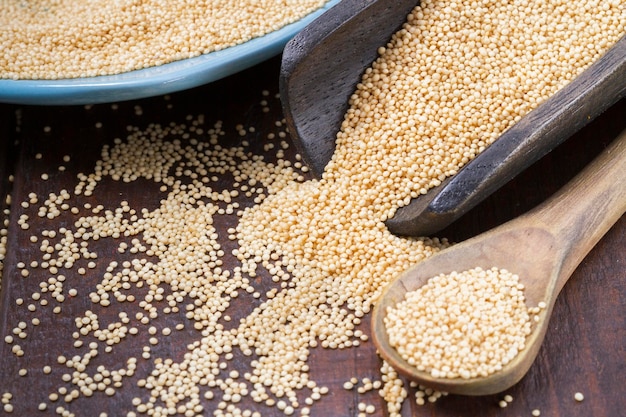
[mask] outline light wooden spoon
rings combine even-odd
[[[447,392],[468,395],[486,395],[503,391],[515,384],[525,375],[533,362],[543,341],[554,304],[559,292],[581,261],[626,210],[626,130],[582,172],[544,203],[527,213],[496,228],[446,249],[404,272],[384,289],[373,311],[372,322],[373,338],[380,355],[400,373],[415,381],[432,388]],[[466,379],[433,378],[429,373],[419,371],[405,361],[389,343],[383,319],[388,308],[404,300],[405,294],[424,285],[428,279],[441,273],[460,272],[476,267],[487,269],[493,267],[504,268],[518,275],[525,288],[526,305],[531,307],[543,301],[547,305],[526,341],[526,347],[500,371],[485,377]]]

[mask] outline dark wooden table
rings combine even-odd
[[[80,351],[73,346],[74,317],[93,307],[103,317],[114,317],[118,311],[94,306],[87,296],[111,259],[128,259],[115,252],[116,242],[104,240],[97,243],[97,266],[81,277],[75,269],[65,271],[67,285],[78,289],[77,297],[67,297],[59,314],[52,313],[53,303],[43,307],[29,297],[47,277],[45,270],[33,268],[27,279],[21,276],[19,263],[41,258],[38,245],[30,242],[30,236],[65,225],[71,228],[71,216],[65,215],[53,220],[37,217],[37,208],[51,192],[73,191],[79,172],[90,173],[103,145],[126,136],[126,125],[144,127],[151,123],[182,122],[187,115],[204,114],[208,124],[221,119],[226,133],[222,139],[229,145],[243,140],[234,127],[239,124],[256,128],[245,137],[260,154],[266,133],[276,129],[274,122],[282,117],[277,99],[280,59],[276,58],[244,72],[203,87],[162,97],[112,104],[57,107],[0,104],[0,208],[7,209],[6,194],[11,194],[7,250],[3,264],[0,306],[0,336],[10,335],[21,320],[27,324],[25,337],[10,344],[0,341],[0,394],[11,393],[12,415],[27,416],[57,415],[56,408],[61,406],[78,416],[126,416],[134,396],[145,397],[146,391],[135,384],[150,372],[154,357],[181,357],[186,345],[200,337],[192,329],[152,349],[152,359],[139,359],[137,370],[112,397],[100,392],[87,399],[82,397],[67,404],[62,398],[52,403],[47,396],[62,386],[73,387],[60,376],[68,371],[56,362],[58,354],[70,357]],[[623,382],[626,371],[626,222],[622,217],[581,264],[559,297],[545,342],[531,371],[518,385],[498,395],[482,397],[448,396],[420,407],[409,397],[402,410],[404,416],[529,416],[537,408],[546,417],[616,417],[626,415],[626,399]],[[530,209],[565,183],[626,127],[626,100],[623,100],[439,235],[458,241],[488,229]],[[359,347],[344,350],[314,349],[309,360],[311,378],[331,389],[311,410],[311,416],[356,417],[359,402],[376,405],[376,416],[386,415],[383,402],[375,391],[361,394],[343,389],[342,384],[352,377],[378,379],[380,363],[370,341]],[[112,209],[125,199],[131,206],[154,208],[162,197],[157,187],[146,181],[127,183],[105,179],[94,196],[77,198],[77,203],[92,202]],[[115,369],[126,352],[135,352],[147,342],[138,337],[116,347],[118,355],[100,355],[98,363]],[[283,415],[278,409],[255,405],[264,417]],[[218,400],[205,401],[205,416],[213,415]],[[39,204],[22,207],[32,191],[38,195]],[[29,214],[29,230],[21,229],[18,222],[22,214]],[[25,353],[21,358],[12,353],[12,346],[19,342]],[[498,405],[506,393],[514,398],[505,409]],[[48,402],[47,411],[37,411],[39,402]],[[585,400],[577,403],[574,393],[583,392]],[[154,324],[160,327],[171,325],[165,318]],[[268,99],[269,112],[263,111],[262,99]],[[33,317],[40,318],[40,326],[30,324]],[[26,305],[35,303],[36,312],[29,311]],[[42,370],[45,365],[52,367],[49,375]],[[233,226],[218,223],[217,230]],[[262,96],[263,89],[271,92],[269,97]],[[20,369],[28,370],[26,375],[19,376]],[[49,174],[47,180],[40,179],[43,173]],[[137,311],[131,302],[127,309]],[[366,321],[362,330],[369,332]]]

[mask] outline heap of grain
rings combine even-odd
[[[542,310],[541,306],[528,308],[525,303],[524,286],[519,281],[519,277],[504,269],[493,268],[486,270],[478,267],[469,270],[440,275],[430,278],[424,286],[405,295],[405,299],[395,306],[388,308],[384,322],[390,345],[396,349],[402,358],[419,371],[428,373],[434,378],[460,378],[467,379],[488,376],[499,371],[517,356],[525,347],[526,338],[532,331],[533,318]]]
[[[298,20],[322,6],[326,0],[303,0],[280,2],[270,0],[256,1],[211,0],[183,1],[94,1],[86,2],[79,0],[20,2],[0,0],[0,79],[52,79],[86,77],[116,74],[151,67],[224,49],[270,33]]]
[[[287,161],[278,149],[278,162],[270,165],[244,147],[219,147],[217,139],[223,132],[221,123],[205,129],[202,118],[189,120],[187,125],[151,126],[145,130],[133,129],[127,138],[104,150],[92,174],[81,176],[73,194],[97,197],[97,185],[109,178],[131,181],[142,178],[159,182],[165,196],[156,210],[135,210],[127,205],[111,210],[90,206],[93,213],[76,221],[74,230],[59,230],[59,243],[45,247],[48,269],[51,257],[72,269],[73,261],[61,253],[91,258],[92,251],[75,243],[124,236],[133,244],[120,243],[119,251],[137,254],[135,261],[110,264],[91,300],[109,308],[126,300],[126,287],[146,286],[139,304],[145,311],[135,318],[145,325],[162,313],[153,301],[167,301],[167,311],[179,311],[179,300],[194,300],[183,308],[200,335],[180,361],[157,358],[151,375],[140,382],[150,396],[133,402],[137,410],[155,415],[201,415],[203,398],[209,401],[217,390],[222,393],[215,415],[255,415],[241,405],[244,398],[278,408],[286,414],[309,414],[309,407],[327,391],[310,378],[308,360],[312,347],[337,349],[355,347],[368,338],[357,328],[387,282],[397,274],[447,245],[438,239],[396,237],[383,224],[400,207],[454,173],[524,115],[564,85],[598,57],[625,32],[624,9],[619,2],[575,1],[500,2],[487,0],[443,3],[425,0],[408,17],[408,21],[384,49],[356,89],[337,140],[337,150],[319,181],[303,181],[300,161]],[[387,402],[389,415],[397,415],[407,392],[398,382],[397,374],[385,364],[381,394]],[[252,296],[256,306],[231,327],[224,325],[234,298]],[[98,339],[111,345],[125,340],[128,317],[120,317],[119,326],[98,332]],[[217,216],[238,216],[238,222],[222,240],[211,226]],[[55,217],[66,202],[66,192],[47,198],[41,215]],[[233,190],[216,191],[210,186],[217,175],[232,175],[237,185]],[[82,370],[90,364],[89,352],[71,363],[78,375],[71,383],[83,388]],[[80,318],[81,335],[95,333],[97,315],[90,311]],[[256,277],[268,274],[276,287],[262,295],[255,286]],[[62,300],[63,279],[43,284]],[[224,269],[221,258],[233,254],[239,265],[231,270]],[[235,200],[244,193],[252,206],[241,210]],[[241,373],[232,368],[235,355],[248,369]],[[124,375],[134,372],[135,362],[129,360]],[[164,296],[162,286],[168,286],[172,292]],[[76,387],[76,395],[88,395]],[[144,357],[151,357],[148,345]]]

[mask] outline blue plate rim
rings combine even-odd
[[[195,57],[148,68],[112,75],[82,78],[53,80],[0,80],[0,102],[15,104],[36,105],[81,105],[124,101],[162,95],[192,88],[218,80],[253,66],[280,53],[288,41],[307,25],[341,0],[329,0],[322,6],[299,20],[267,34],[234,46]]]

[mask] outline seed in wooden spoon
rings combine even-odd
[[[422,287],[406,294],[405,300],[388,309],[384,320],[390,343],[408,363],[436,378],[468,378],[484,377],[499,371],[525,348],[525,340],[532,330],[533,317],[540,309],[526,307],[523,287],[518,276],[506,270],[494,267],[487,270],[478,267],[466,271],[441,274],[432,278]]]

